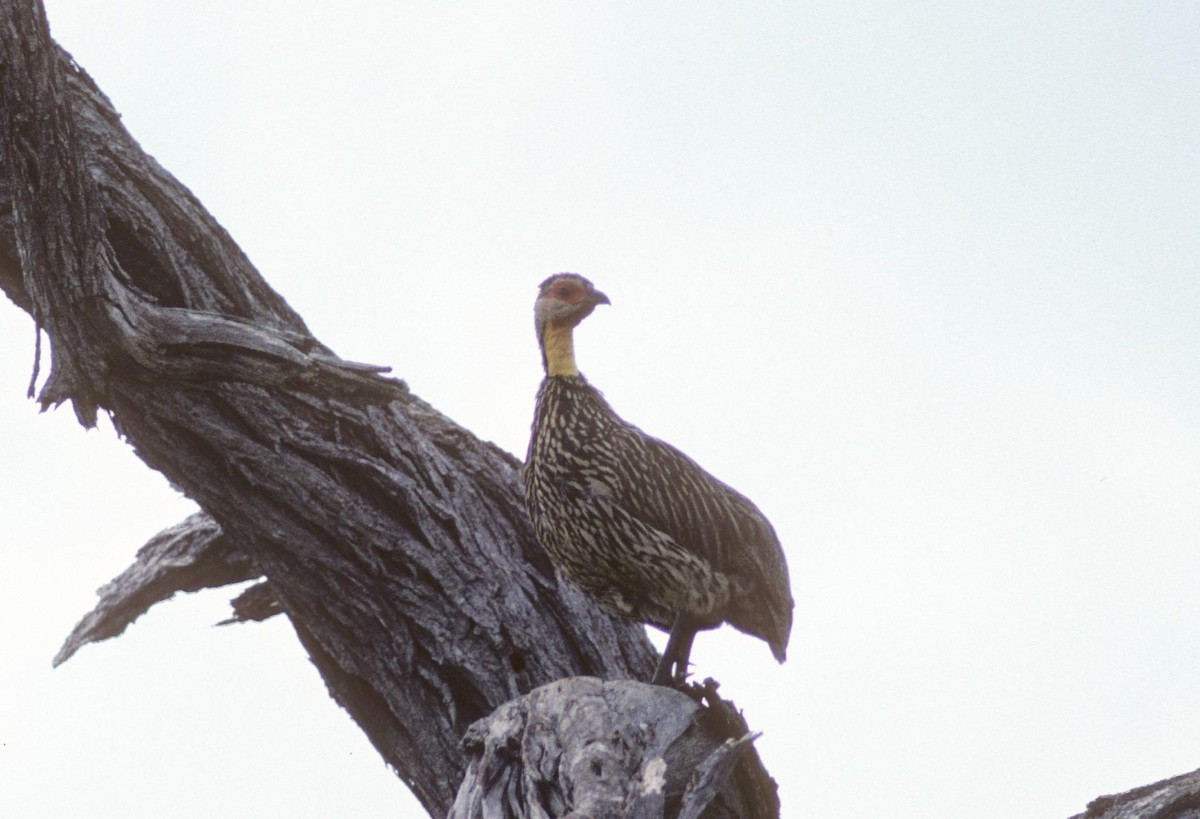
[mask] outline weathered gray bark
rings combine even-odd
[[[1134,789],[1121,794],[1098,797],[1089,804],[1085,812],[1075,815],[1070,819],[1200,819],[1200,770],[1198,770]]]
[[[516,459],[457,426],[376,368],[342,360],[319,342],[189,192],[139,149],[92,80],[50,39],[43,10],[36,0],[0,1],[0,289],[30,314],[52,342],[52,365],[38,397],[44,407],[70,401],[81,423],[91,425],[104,410],[143,460],[199,503],[202,513],[159,535],[139,552],[136,565],[103,589],[101,602],[66,641],[57,662],[88,642],[116,635],[149,606],[175,592],[264,577],[235,603],[235,620],[286,614],[334,696],[433,815],[446,815],[468,765],[460,740],[472,724],[540,685],[584,674],[612,681],[649,678],[656,661],[641,628],[609,618],[560,581],[532,536],[520,502]],[[609,690],[639,713],[674,727],[722,708],[698,709],[685,697],[632,682],[609,682]],[[688,804],[701,807],[724,782],[729,752],[712,754],[728,736],[744,735],[744,724],[707,736],[709,754],[667,755],[667,781],[684,781],[691,770],[671,766],[710,761]],[[730,804],[767,805],[744,815],[776,814],[773,787],[749,744],[723,798]],[[670,696],[673,706],[647,712],[646,703]],[[635,816],[664,815],[644,799]],[[715,717],[700,720],[691,737],[713,728]],[[592,798],[584,787],[565,800]]]
[[[739,717],[717,702],[707,712],[682,692],[643,683],[606,683],[594,678],[576,677],[552,683],[500,708],[473,726],[463,742],[473,757],[449,819],[514,819],[561,816],[571,811],[593,819],[675,816],[686,819],[702,816],[730,818],[769,815],[774,797],[772,789],[731,788],[718,797],[739,757],[750,749],[753,735],[745,732]],[[732,732],[722,720],[732,720],[736,726]]]

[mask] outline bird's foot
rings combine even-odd
[[[676,615],[667,643],[652,680],[652,684],[681,689],[686,685],[691,647],[698,627],[697,623],[687,614],[681,612]]]
[[[657,668],[651,683],[657,685],[673,688],[681,691],[689,685],[687,681],[689,674],[688,667],[690,663],[679,664],[673,661],[671,657],[664,656]]]

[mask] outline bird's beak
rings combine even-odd
[[[604,293],[594,289],[591,294],[591,300],[594,305],[604,304],[607,305],[611,305],[611,302],[608,296]]]

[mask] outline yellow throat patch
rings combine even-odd
[[[576,367],[573,348],[573,329],[571,325],[553,322],[548,322],[543,334],[542,345],[545,356],[547,375],[552,376],[578,376],[579,372]]]

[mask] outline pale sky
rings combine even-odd
[[[530,312],[537,282],[560,269],[584,273],[613,298],[577,334],[579,365],[624,417],[675,444],[754,500],[775,523],[789,561],[798,608],[786,666],[777,666],[764,643],[728,630],[699,636],[692,659],[745,711],[789,817],[1063,817],[1082,811],[1090,798],[1200,767],[1200,548],[1200,6],[1194,3],[505,3],[91,2],[50,1],[52,32],[107,93],[140,143],[197,195],[323,341],[348,358],[393,366],[418,394],[482,437],[523,455],[540,370]],[[145,540],[192,510],[103,423],[84,433],[67,407],[42,416],[24,395],[33,360],[33,323],[5,300],[0,306],[0,422],[7,433],[0,487],[0,816],[18,818],[420,816],[419,807],[325,690],[285,621],[215,629],[236,589],[185,596],[155,608],[124,635],[49,668],[63,637]]]

